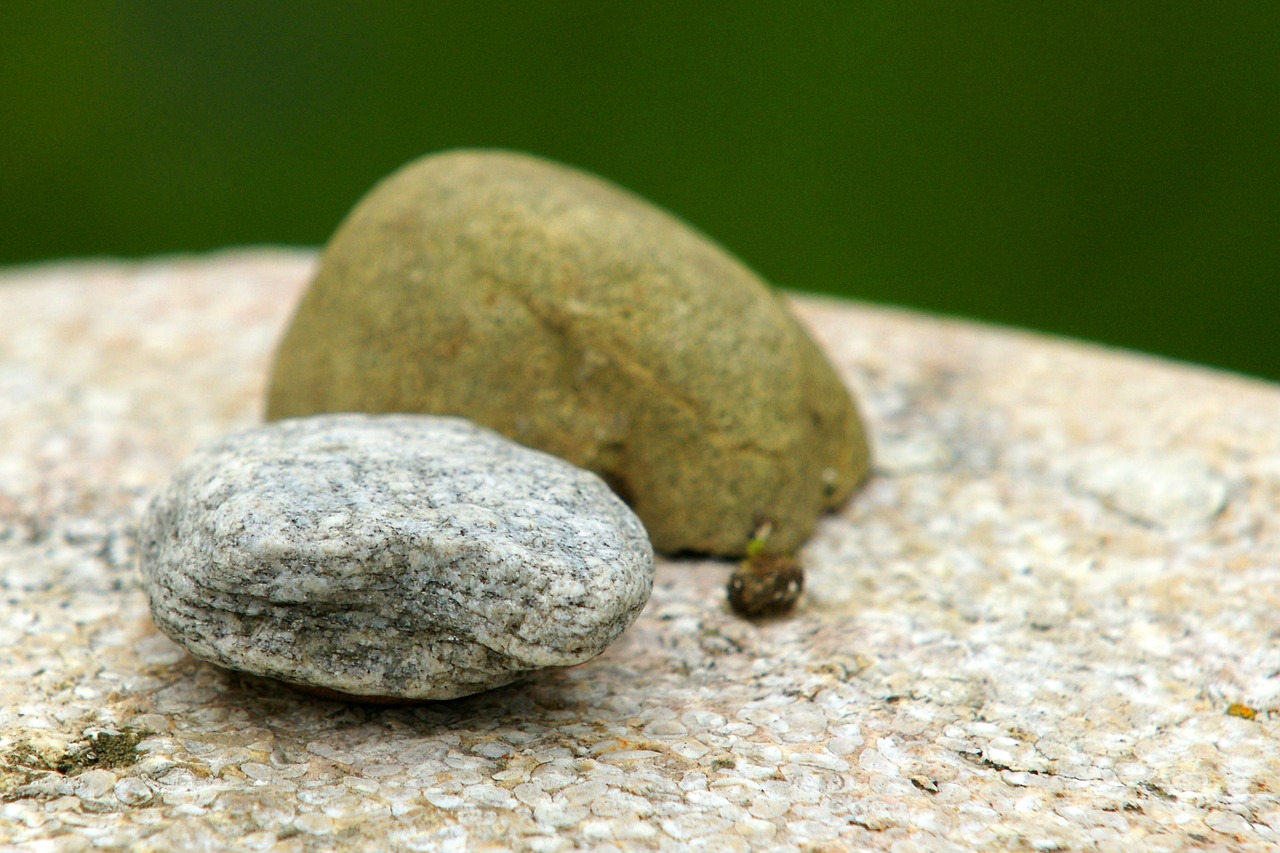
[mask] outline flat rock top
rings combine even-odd
[[[803,550],[808,590],[795,617],[756,625],[735,618],[723,601],[727,563],[660,561],[653,598],[637,622],[606,654],[584,665],[464,700],[411,707],[367,707],[317,699],[194,661],[153,628],[134,562],[134,528],[147,496],[198,443],[260,421],[270,352],[315,264],[311,254],[258,251],[130,264],[71,264],[10,271],[0,278],[0,845],[35,842],[32,849],[396,849],[758,849],[785,847],[946,850],[964,848],[1164,850],[1190,847],[1269,850],[1280,835],[1280,387],[1060,340],[849,303],[796,299],[797,309],[860,397],[876,449],[875,477]]]

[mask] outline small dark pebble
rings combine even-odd
[[[804,574],[798,562],[790,556],[761,554],[752,557],[740,564],[730,576],[727,588],[728,600],[733,610],[740,615],[749,618],[755,618],[784,615],[793,608],[803,590]]]

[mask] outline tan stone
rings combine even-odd
[[[637,197],[588,174],[525,155],[487,151],[458,151],[421,158],[386,179],[358,204],[338,230],[279,350],[269,394],[269,419],[334,411],[409,412],[460,415],[599,473],[637,511],[659,550],[739,555],[757,527],[772,523],[771,548],[788,552],[804,542],[822,512],[843,502],[868,473],[867,441],[849,393],[802,327],[762,281],[728,253],[683,223]]]

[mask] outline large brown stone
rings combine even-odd
[[[460,415],[599,473],[632,505],[660,550],[738,554],[761,523],[772,523],[774,549],[794,549],[808,537],[821,513],[845,500],[867,472],[869,453],[852,397],[814,342],[762,280],[706,237],[646,201],[592,176],[523,154],[460,150],[419,159],[382,182],[347,216],[324,254],[321,268],[279,349],[269,391],[269,419],[333,411],[405,411]]]

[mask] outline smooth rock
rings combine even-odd
[[[761,279],[708,238],[640,198],[591,175],[529,156],[493,151],[458,151],[422,158],[383,181],[347,216],[325,252],[322,266],[279,349],[269,391],[269,419],[333,411],[410,411],[460,415],[599,473],[642,517],[658,550],[738,555],[761,524],[772,523],[774,549],[793,550],[809,536],[822,512],[843,502],[866,475],[869,456],[861,422],[849,391],[805,330]]]
[[[652,590],[653,554],[643,525],[597,476],[460,419],[425,416],[336,415],[291,420],[239,433],[200,449],[181,465],[170,484],[153,500],[140,530],[140,559],[153,616],[163,631],[198,657],[227,667],[338,693],[370,698],[441,699],[462,696],[511,682],[531,669],[578,664],[602,652],[638,615]]]

